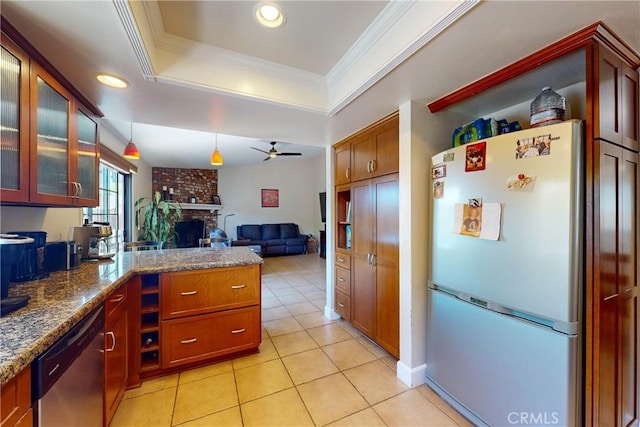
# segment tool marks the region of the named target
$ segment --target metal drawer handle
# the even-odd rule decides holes
[[[345,259],[343,258],[338,258],[338,261],[341,262],[345,262]]]
[[[116,303],[122,301],[125,297],[125,295],[124,294],[120,294],[119,296],[115,298],[110,300],[110,302],[112,302]]]
[[[186,344],[195,343],[197,340],[197,338],[193,338],[191,339],[183,340],[182,339],[181,344]]]
[[[341,277],[338,279],[340,282],[345,282],[345,279]]]
[[[338,305],[342,308],[344,308],[344,304],[342,303],[338,303]]]
[[[244,284],[240,285],[233,285],[232,284],[231,289],[241,289],[246,288],[246,285]]]
[[[112,345],[110,349],[107,349],[104,351],[108,352],[113,352],[116,346],[116,338],[114,333],[110,331],[106,333],[106,335],[111,336],[112,340]]]
[[[181,296],[185,296],[196,295],[197,293],[197,291],[190,291],[186,292],[182,292],[181,295]]]
[[[56,364],[56,366],[50,371],[48,375],[51,376],[60,366],[60,364]]]
[[[247,330],[244,328],[240,328],[242,329],[232,330],[231,333],[234,334],[244,333]]]

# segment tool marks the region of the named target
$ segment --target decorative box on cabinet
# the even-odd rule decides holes
[[[29,365],[12,379],[2,386],[0,393],[0,409],[1,415],[0,426],[5,427],[20,426],[29,427],[33,425],[33,412],[31,408],[31,373]]]
[[[105,313],[104,353],[105,357],[104,380],[104,413],[105,425],[109,424],[118,407],[120,401],[127,385],[129,348],[128,343],[129,336],[128,323],[128,311],[127,284],[123,284],[108,297],[105,303]]]

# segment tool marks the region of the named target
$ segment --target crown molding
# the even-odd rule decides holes
[[[128,0],[112,0],[125,31],[134,51],[134,53],[142,70],[143,79],[150,81],[155,81],[156,77],[153,68],[153,66],[146,49],[142,38],[137,26],[131,9]]]
[[[361,59],[363,55],[373,49],[378,41],[396,24],[398,20],[408,12],[413,7],[417,0],[400,1],[392,0],[388,4],[352,45],[326,76],[328,83],[340,78],[349,71],[356,62]]]
[[[334,105],[328,107],[327,115],[331,116],[335,115],[361,95],[411,56],[445,30],[458,19],[478,4],[482,0],[463,0],[438,21],[418,38],[401,51],[393,58],[365,79],[350,92],[341,96],[341,100]],[[328,82],[328,87],[331,87],[334,83],[338,81],[339,75],[334,73],[333,80]],[[395,15],[395,20],[399,19],[401,15]],[[403,12],[405,13],[410,9],[407,9]]]
[[[325,77],[317,74],[166,33],[157,0],[130,4],[128,0],[113,0],[146,79],[238,97],[249,97],[260,101],[324,114],[330,116],[335,115],[475,6],[481,0],[456,0],[448,10],[430,8],[428,4],[417,0],[392,0],[373,21]],[[434,18],[434,10],[443,16]]]

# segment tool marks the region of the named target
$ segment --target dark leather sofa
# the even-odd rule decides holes
[[[308,236],[300,234],[298,225],[291,223],[283,223],[279,224],[243,225],[237,226],[237,238],[239,243],[249,245],[260,245],[263,256],[287,255],[296,254],[304,254],[307,250],[307,242]]]

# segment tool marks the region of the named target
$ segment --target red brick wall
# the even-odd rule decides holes
[[[207,169],[190,169],[168,168],[152,167],[152,191],[162,191],[163,186],[167,186],[167,191],[172,187],[174,191],[173,200],[180,202],[183,205],[189,203],[192,195],[196,197],[196,203],[201,204],[211,204],[213,195],[218,195],[218,171]],[[217,217],[208,210],[183,210],[183,220],[196,219],[201,219],[206,222],[207,230],[216,227],[217,223]]]

